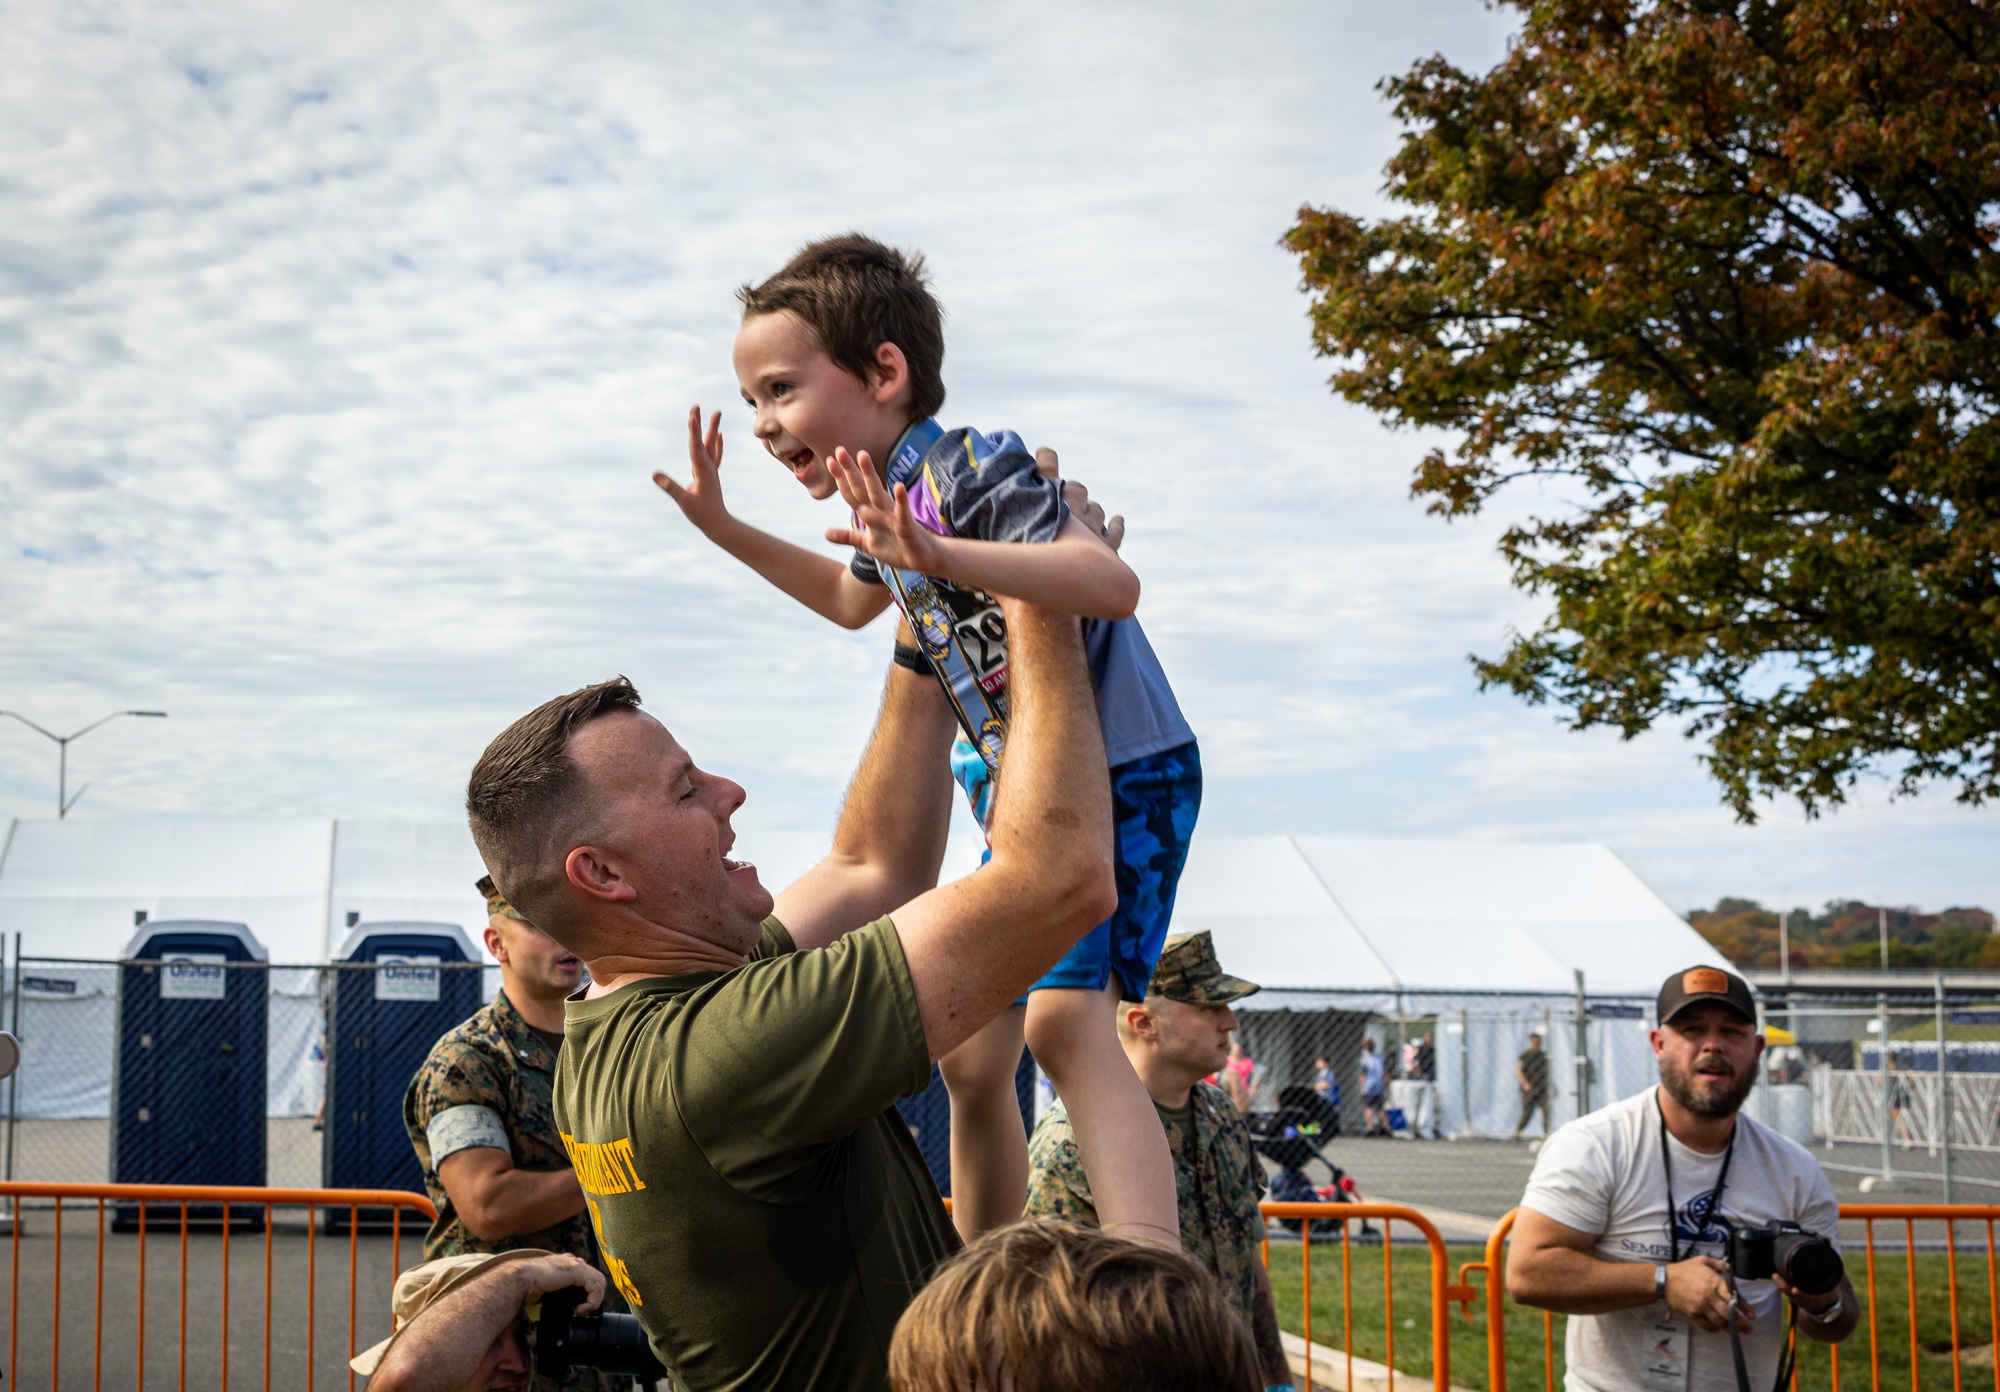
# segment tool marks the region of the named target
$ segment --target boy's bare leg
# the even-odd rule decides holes
[[[1126,1056],[1118,1038],[1115,1020],[1122,987],[1115,976],[1101,991],[1057,988],[1038,989],[1029,996],[1026,1039],[1064,1102],[1101,1226],[1126,1238],[1177,1249],[1180,1245],[1175,1177],[1164,1128],[1153,1103]]]
[[[951,1100],[950,1145],[954,1227],[967,1243],[986,1231],[1019,1220],[1025,1205],[1029,1173],[1028,1148],[1014,1081],[1024,1042],[1025,1006],[1009,1007],[939,1063]]]

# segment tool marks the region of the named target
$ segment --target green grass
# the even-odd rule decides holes
[[[1428,1249],[1399,1243],[1392,1250],[1395,1364],[1399,1371],[1431,1376]],[[1945,1254],[1918,1252],[1916,1260],[1920,1387],[1951,1388],[1950,1302]],[[1384,1314],[1383,1250],[1378,1240],[1354,1240],[1348,1249],[1354,1353],[1378,1362],[1389,1362]],[[1906,1265],[1900,1253],[1876,1257],[1882,1389],[1911,1389]],[[1343,1348],[1342,1248],[1337,1238],[1313,1244],[1313,1341],[1327,1347]],[[1543,1314],[1511,1304],[1507,1306],[1507,1384],[1512,1392],[1535,1392],[1544,1387]],[[1451,1306],[1451,1370],[1455,1387],[1488,1389],[1483,1278],[1475,1272],[1468,1281],[1483,1292],[1468,1322]],[[1961,1349],[1991,1342],[1986,1260],[1983,1252],[1958,1258],[1959,1334]],[[1271,1249],[1271,1276],[1281,1327],[1303,1335],[1300,1248],[1275,1242]],[[1841,1349],[1842,1385],[1853,1390],[1872,1387],[1870,1322],[1866,1318]],[[1801,1340],[1800,1388],[1830,1389],[1830,1356],[1824,1347]],[[1456,1281],[1460,1264],[1484,1258],[1480,1248],[1449,1246],[1448,1280]],[[1565,1319],[1554,1320],[1555,1385],[1561,1387]],[[1965,1387],[1991,1386],[1990,1367],[1963,1366]],[[1865,1253],[1851,1252],[1851,1275],[1866,1296]]]

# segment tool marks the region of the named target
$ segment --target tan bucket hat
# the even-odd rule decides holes
[[[392,1298],[393,1332],[390,1336],[349,1360],[353,1371],[365,1377],[373,1374],[401,1330],[433,1301],[484,1272],[511,1261],[555,1255],[545,1249],[517,1249],[499,1254],[465,1254],[437,1259],[405,1270],[397,1279]]]

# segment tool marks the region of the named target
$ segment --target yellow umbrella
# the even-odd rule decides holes
[[[1768,1044],[1776,1046],[1795,1046],[1798,1042],[1796,1036],[1792,1032],[1774,1025],[1766,1024],[1763,1030],[1763,1034]]]

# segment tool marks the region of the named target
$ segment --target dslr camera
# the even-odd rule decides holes
[[[1834,1291],[1844,1277],[1844,1262],[1827,1239],[1792,1222],[1780,1221],[1763,1228],[1731,1228],[1728,1246],[1728,1264],[1732,1275],[1739,1280],[1767,1279],[1777,1274],[1805,1295],[1820,1295]]]
[[[577,1307],[587,1296],[581,1285],[544,1293],[540,1299],[540,1316],[531,1326],[536,1372],[561,1380],[572,1367],[583,1367],[652,1381],[668,1377],[668,1371],[653,1357],[648,1339],[638,1319],[626,1313],[577,1314]]]

